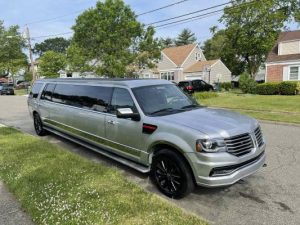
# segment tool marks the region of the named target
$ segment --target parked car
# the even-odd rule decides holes
[[[21,82],[16,85],[16,89],[27,89],[30,85],[30,83],[28,82],[22,81],[24,82]]]
[[[10,86],[5,84],[0,84],[0,95],[14,95],[14,91],[13,87]]]
[[[183,91],[187,93],[192,94],[195,92],[208,91],[213,91],[214,89],[215,88],[211,85],[202,80],[191,80],[189,81],[181,81],[178,83],[178,87],[180,87]]]
[[[213,109],[200,106],[191,98],[183,93],[177,86],[166,80],[125,80],[81,79],[46,79],[36,81],[28,98],[29,111],[32,116],[36,133],[41,136],[51,132],[82,145],[88,148],[144,173],[150,172],[150,176],[161,192],[170,197],[177,198],[183,197],[192,191],[195,184],[208,187],[214,187],[230,185],[258,170],[265,163],[265,142],[258,122],[254,119],[237,113],[219,109]]]

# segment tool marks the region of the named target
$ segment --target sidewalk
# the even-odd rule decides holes
[[[33,225],[32,221],[26,213],[22,210],[20,205],[15,198],[7,189],[1,181],[0,182],[0,224],[11,225]]]

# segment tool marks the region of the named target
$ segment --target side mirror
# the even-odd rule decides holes
[[[125,119],[130,118],[135,121],[140,121],[140,119],[141,119],[139,114],[138,113],[134,113],[131,108],[119,108],[116,113],[117,117],[117,118],[121,118]]]

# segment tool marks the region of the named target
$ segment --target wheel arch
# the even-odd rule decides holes
[[[160,150],[167,149],[171,150],[178,154],[184,161],[187,165],[189,169],[192,174],[193,182],[196,184],[195,174],[193,170],[189,160],[188,160],[184,154],[184,151],[177,146],[171,143],[167,142],[160,142],[153,144],[151,147],[149,159],[150,160],[150,164],[152,164],[152,160],[154,155],[160,151]]]

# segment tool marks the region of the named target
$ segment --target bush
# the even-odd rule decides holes
[[[280,94],[283,95],[293,95],[297,94],[298,82],[286,81],[282,82],[279,85]]]
[[[239,86],[241,90],[245,93],[250,93],[254,94],[256,93],[256,89],[257,85],[254,79],[252,79],[248,73],[244,73],[240,75],[239,82]]]
[[[225,89],[226,91],[230,91],[228,90],[232,89],[232,85],[231,82],[222,82],[221,84],[220,82],[220,87],[221,89]]]
[[[280,83],[265,83],[261,84],[258,84],[256,89],[256,93],[262,95],[276,95],[280,93]]]
[[[194,98],[196,98],[196,100],[205,99],[211,98],[218,97],[218,94],[215,92],[198,92],[194,93]]]

